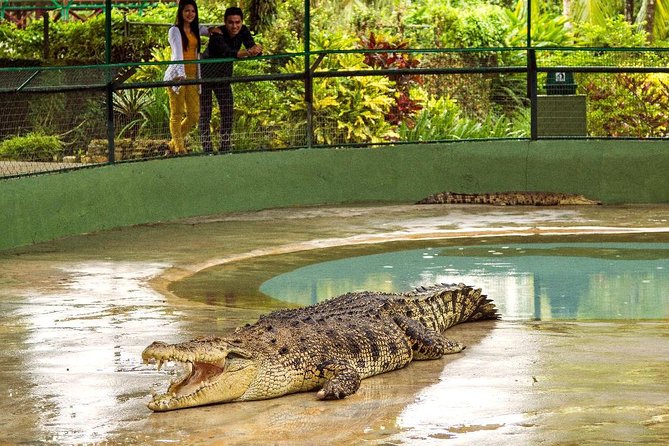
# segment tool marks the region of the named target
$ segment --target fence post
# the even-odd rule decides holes
[[[538,136],[537,131],[537,73],[536,54],[535,50],[532,46],[532,0],[526,0],[526,14],[526,27],[527,67],[527,96],[530,101],[530,140],[537,140]]]
[[[533,48],[529,48],[527,56],[527,77],[528,97],[530,101],[530,140],[538,140],[537,121],[537,73],[536,50]]]
[[[304,73],[305,91],[307,136],[307,148],[312,148],[313,144],[313,79],[310,66],[310,0],[305,0],[304,5],[305,11],[304,15],[305,19],[304,28]]]
[[[114,88],[112,71],[110,66],[111,62],[111,52],[112,48],[111,44],[112,32],[111,34],[112,22],[111,18],[112,8],[112,0],[105,0],[105,62],[107,66],[105,71],[106,75],[106,85],[105,89],[106,95],[106,111],[108,150],[108,163],[115,163],[114,123],[113,114],[113,94]]]
[[[49,14],[48,10],[42,11],[43,25],[43,56],[44,60],[48,60],[50,53],[49,25]]]

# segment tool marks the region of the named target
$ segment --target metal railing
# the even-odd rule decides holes
[[[77,11],[94,11],[101,12],[105,10],[106,4],[104,0],[0,0],[0,20],[5,19],[12,19],[10,13],[28,14],[36,12],[42,12],[53,11],[62,19],[67,21],[74,12],[75,17]],[[140,12],[161,2],[158,1],[139,0],[110,0],[114,8],[135,10]]]
[[[0,177],[9,177],[123,161],[161,157],[168,153],[169,129],[166,87],[190,84],[232,83],[234,94],[233,152],[303,148],[389,145],[463,140],[571,138],[666,138],[669,119],[669,50],[652,48],[479,48],[469,49],[313,51],[245,59],[206,60],[194,63],[234,63],[233,77],[163,83],[161,74],[170,62],[95,65],[72,67],[29,67],[0,69]],[[186,138],[190,156],[203,153],[197,128]],[[390,64],[387,55],[416,61],[411,68],[399,68]],[[216,105],[210,126],[215,136],[221,121]]]

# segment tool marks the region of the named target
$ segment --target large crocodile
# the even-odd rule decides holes
[[[417,204],[478,204],[501,205],[527,205],[544,206],[567,205],[601,205],[601,202],[589,199],[582,195],[562,193],[523,191],[514,191],[512,192],[477,193],[440,192],[429,196],[417,202]]]
[[[164,411],[216,403],[265,399],[293,393],[318,389],[317,399],[338,399],[356,393],[362,379],[404,367],[413,360],[438,359],[447,354],[460,352],[465,346],[442,337],[441,332],[454,325],[463,322],[499,318],[495,306],[480,290],[461,284],[424,287],[402,294],[364,292],[350,293],[304,308],[276,311],[260,318],[255,324],[239,328],[230,336],[200,338],[177,344],[154,342],[142,352],[143,362],[161,364],[167,361],[185,363],[187,372],[185,376],[171,383],[165,394],[155,395],[147,406],[154,411]]]

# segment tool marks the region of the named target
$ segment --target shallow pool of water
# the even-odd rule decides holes
[[[496,303],[505,320],[634,320],[661,319],[669,317],[669,303],[663,290],[669,289],[669,243],[529,243],[519,244],[426,248],[355,257],[309,265],[275,277],[263,283],[259,289],[270,297],[301,305],[308,305],[353,290],[381,290],[389,292],[399,292],[430,283],[467,283],[482,288]]]

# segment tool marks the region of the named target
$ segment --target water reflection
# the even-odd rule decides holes
[[[12,323],[21,327],[22,338],[15,340],[20,373],[8,378],[14,388],[19,389],[14,395],[15,402],[39,420],[33,424],[43,430],[34,434],[35,443],[64,444],[96,443],[100,441],[129,421],[128,414],[136,411],[136,406],[144,402],[135,397],[146,392],[146,388],[132,388],[127,381],[128,372],[147,373],[137,360],[142,349],[158,332],[170,336],[180,332],[180,321],[167,313],[163,296],[148,288],[145,282],[165,269],[166,265],[104,262],[91,262],[66,265],[65,278],[54,290],[27,293],[11,310]],[[12,426],[17,417],[12,417],[7,428]]]
[[[669,318],[669,302],[663,299],[663,293],[669,286],[669,243],[539,243],[444,248],[431,248],[357,257],[310,265],[276,277],[262,284],[260,291],[275,298],[302,305],[307,305],[353,290],[403,291],[421,285],[441,282],[474,284],[495,300],[505,319],[570,320],[660,319]]]

